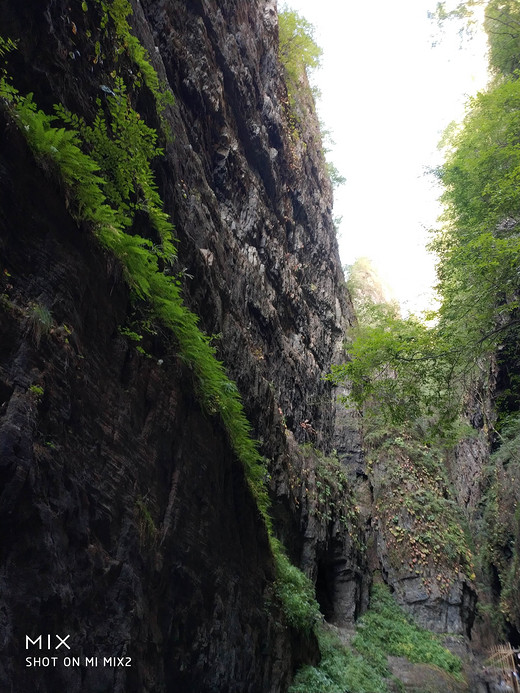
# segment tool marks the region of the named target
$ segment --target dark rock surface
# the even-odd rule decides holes
[[[112,260],[98,250],[90,237],[74,228],[55,189],[42,177],[19,135],[10,133],[2,138],[2,170],[10,173],[1,180],[19,224],[2,224],[2,258],[11,275],[5,285],[1,312],[3,413],[0,421],[2,549],[1,633],[3,648],[1,675],[2,690],[40,691],[256,690],[260,680],[265,690],[282,690],[289,674],[288,633],[270,617],[265,606],[273,573],[267,538],[239,465],[230,450],[221,426],[198,407],[191,373],[176,358],[165,358],[163,365],[139,355],[117,331],[128,307],[128,293]],[[31,669],[24,666],[26,657],[53,654],[25,648],[25,634],[35,638],[41,633],[70,633],[71,657],[129,655],[134,665],[128,669],[105,667]],[[53,319],[48,331],[38,337],[32,316],[35,304],[48,307]],[[38,217],[27,206],[27,185],[34,191],[31,200]]]
[[[438,583],[434,580],[432,575],[425,571],[424,575],[418,576],[391,574],[391,583],[395,590],[395,595],[398,601],[406,607],[407,612],[413,616],[418,625],[435,632],[458,634],[470,634],[474,618],[476,597],[474,589],[456,574],[452,574],[448,571],[444,571],[444,577],[449,578],[451,583],[449,589],[440,589]]]
[[[90,229],[75,223],[68,211],[68,202],[54,175],[34,159],[13,123],[2,113],[0,152],[0,259],[1,263],[0,330],[0,513],[2,520],[0,614],[0,689],[22,693],[137,691],[284,692],[296,665],[316,658],[315,643],[301,641],[285,624],[272,595],[274,572],[266,531],[220,422],[199,407],[192,373],[175,355],[175,344],[163,333],[147,336],[147,358],[119,333],[132,309],[119,264],[99,248]],[[350,621],[366,602],[364,560],[335,516],[321,524],[289,497],[290,463],[303,464],[296,443],[311,442],[328,451],[334,435],[334,405],[330,385],[323,380],[352,313],[343,282],[331,217],[332,197],[324,166],[316,119],[308,102],[298,138],[288,128],[285,90],[276,51],[276,6],[268,0],[133,2],[135,32],[148,50],[160,77],[168,80],[177,101],[165,114],[174,135],[156,169],[160,192],[175,225],[186,300],[208,333],[218,334],[218,353],[238,386],[263,453],[269,461],[276,525],[293,555],[317,581],[336,573],[332,612],[336,621]],[[89,119],[115,65],[109,43],[99,32],[99,5],[33,0],[22,3],[0,2],[3,35],[19,40],[9,64],[15,85],[49,113],[58,102]],[[25,656],[51,655],[50,651],[25,650],[25,635],[70,634],[71,657],[131,656],[132,667],[25,667]],[[151,96],[143,88],[138,106],[152,124],[159,125]],[[93,43],[102,38],[103,60],[92,58]]]

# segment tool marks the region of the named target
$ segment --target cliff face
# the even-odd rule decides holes
[[[20,219],[28,212],[23,183],[33,183],[33,200],[44,213],[17,226],[4,256],[10,270],[9,304],[2,314],[3,354],[2,481],[3,641],[2,688],[31,691],[37,681],[42,690],[162,690],[174,686],[204,690],[209,685],[203,672],[211,661],[213,681],[235,680],[238,692],[264,676],[255,664],[277,656],[276,643],[280,638],[262,609],[266,584],[273,576],[266,537],[239,467],[228,447],[221,428],[205,416],[193,397],[193,377],[178,360],[166,358],[162,367],[138,354],[116,330],[128,307],[128,296],[116,269],[70,222],[55,191],[41,177],[21,143],[12,140],[2,142],[2,155],[13,154],[21,177],[11,168],[7,188]],[[58,654],[25,647],[25,633],[35,638],[41,633],[70,634],[71,656],[132,656],[132,669],[105,668],[26,669],[24,655]],[[31,321],[31,301],[46,302],[52,307],[52,327],[41,337]],[[266,667],[285,679],[287,663]],[[261,658],[260,632],[273,647]],[[243,655],[235,660],[233,652],[239,647]],[[235,603],[237,611],[225,607]]]
[[[39,691],[284,691],[297,664],[317,657],[313,641],[304,641],[286,623],[274,594],[274,569],[265,527],[220,419],[199,404],[196,378],[165,329],[149,320],[140,352],[126,335],[135,323],[135,308],[119,262],[99,246],[90,227],[72,217],[67,191],[47,161],[35,157],[2,103],[0,243],[1,273],[0,415],[2,558],[0,683],[3,690]],[[178,237],[178,258],[173,269],[182,279],[184,300],[197,314],[239,390],[268,466],[275,524],[291,553],[320,584],[321,602],[338,623],[350,622],[366,601],[367,580],[361,551],[339,522],[342,516],[305,492],[306,455],[297,444],[309,441],[328,452],[335,432],[331,387],[323,380],[352,313],[343,283],[331,218],[331,190],[324,168],[317,125],[309,103],[298,133],[290,126],[286,93],[278,60],[276,6],[270,1],[183,2],[133,2],[132,30],[148,51],[160,79],[169,84],[176,100],[162,115],[173,135],[155,169],[159,190]],[[49,113],[58,102],[90,122],[118,70],[129,84],[138,78],[121,42],[115,50],[111,18],[103,29],[103,4],[54,2],[0,3],[3,35],[19,42],[8,63],[14,85]],[[71,657],[131,657],[132,666],[27,667],[25,657],[54,654],[25,642],[44,634],[70,634]],[[158,129],[161,125],[150,90],[136,87],[131,97],[142,118]]]
[[[277,21],[274,3],[198,3],[152,2],[143,5],[177,102],[174,145],[169,153],[177,184],[168,186],[167,196],[174,208],[181,261],[194,279],[187,282],[191,301],[209,333],[222,333],[218,349],[242,392],[247,393],[246,407],[253,421],[270,416],[269,429],[281,409],[286,425],[303,441],[302,421],[311,421],[320,445],[332,435],[330,388],[321,379],[352,312],[341,286],[342,278],[331,218],[332,198],[329,181],[324,171],[320,137],[309,103],[300,135],[289,129],[287,98],[277,57]],[[272,395],[258,390],[271,388]]]

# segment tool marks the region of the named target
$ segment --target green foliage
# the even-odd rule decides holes
[[[520,196],[520,80],[506,79],[470,102],[470,109],[461,129],[450,137],[446,162],[439,175],[446,189],[442,199],[446,209],[443,227],[432,244],[439,257],[438,273],[440,294],[443,300],[440,315],[439,329],[468,354],[465,358],[474,360],[497,346],[511,328],[516,329],[515,312],[518,306],[519,277],[517,271],[520,260],[520,237],[518,232]]]
[[[83,119],[71,113],[60,105],[55,106],[56,114],[61,121],[77,131],[102,176],[100,186],[109,204],[120,212],[119,221],[125,226],[131,226],[137,212],[145,213],[161,239],[161,245],[154,248],[154,253],[170,262],[174,254],[172,232],[173,228],[167,216],[162,210],[162,204],[151,167],[151,161],[164,152],[156,146],[157,135],[155,131],[146,125],[140,116],[130,105],[123,80],[116,77],[113,92],[107,95],[108,119],[98,98],[98,112],[92,125],[87,125]]]
[[[385,661],[387,655],[407,657],[411,662],[431,664],[452,675],[455,679],[463,680],[461,659],[444,648],[436,635],[416,625],[401,609],[390,594],[388,588],[382,584],[374,584],[372,590],[370,608],[358,623],[352,645],[365,657],[374,662],[377,669],[382,675],[389,674]]]
[[[427,594],[431,594],[434,582],[441,592],[448,593],[454,577],[464,573],[470,580],[475,578],[472,557],[464,530],[464,521],[459,508],[451,497],[450,488],[445,469],[443,451],[433,446],[426,445],[409,434],[394,435],[386,431],[387,442],[380,444],[371,452],[371,464],[381,481],[376,497],[376,513],[390,564],[401,574],[405,571],[412,576],[421,576]]]
[[[279,26],[279,57],[284,70],[290,105],[293,117],[296,113],[299,94],[308,90],[308,83],[306,78],[309,70],[319,67],[322,50],[316,43],[314,39],[314,27],[294,10],[286,9],[278,14]]]
[[[487,92],[479,94],[470,100],[468,113],[460,130],[454,132],[447,142],[448,156],[440,176],[446,188],[443,200],[448,210],[448,218],[457,228],[457,233],[467,235],[495,229],[499,222],[515,214],[517,210],[518,192],[516,185],[520,160],[518,145],[520,141],[519,125],[520,83],[513,79],[505,79]]]
[[[36,385],[31,385],[28,389],[29,392],[35,397],[37,401],[40,401],[44,394],[44,389],[42,386]]]
[[[327,161],[326,166],[327,172],[331,181],[332,186],[335,188],[345,184],[347,179],[341,174],[333,162]]]
[[[148,506],[145,499],[139,497],[135,503],[138,522],[139,537],[142,546],[148,546],[153,547],[157,541],[158,531]]]
[[[291,564],[285,554],[281,544],[276,538],[271,538],[271,546],[275,559],[277,578],[275,585],[275,593],[282,605],[288,624],[299,631],[309,634],[320,618],[319,608],[314,595],[314,587],[312,583],[301,571]]]
[[[346,179],[339,171],[333,162],[326,159],[326,169],[333,188],[334,189],[346,183]],[[325,157],[330,151],[330,146],[334,146],[335,142],[332,138],[332,133],[326,129],[324,123],[320,119],[319,124],[320,134],[322,142],[322,152]],[[334,220],[334,226],[337,232],[341,221],[341,217],[336,217]],[[313,95],[315,102],[320,98],[320,93],[313,88]]]
[[[315,42],[313,25],[295,11],[286,8],[278,13],[279,27],[279,58],[284,70],[288,96],[288,108],[286,112],[291,139],[296,143],[300,138],[300,126],[303,115],[309,108],[313,110],[313,105],[320,95],[319,90],[314,86],[310,87],[308,81],[309,71],[319,68],[322,50]],[[334,163],[326,161],[325,166],[333,189],[343,185],[346,181],[345,177],[340,173]],[[320,133],[322,141],[328,139],[329,135],[320,122]],[[324,154],[328,151],[323,147]]]
[[[334,520],[340,523],[344,531],[347,531],[357,549],[363,552],[364,548],[361,543],[361,538],[359,510],[355,503],[354,491],[351,484],[348,480],[343,466],[339,461],[336,451],[327,456],[309,444],[300,446],[303,462],[301,473],[302,479],[294,479],[291,474],[290,479],[291,486],[303,483],[312,508],[311,513],[315,513],[321,523],[328,523]]]
[[[520,193],[520,84],[514,71],[520,66],[520,6],[512,0],[491,0],[485,7],[485,26],[489,39],[491,67],[499,76],[486,92],[479,94],[468,103],[466,118],[459,129],[451,126],[443,141],[446,152],[445,164],[438,173],[446,190],[442,198],[445,208],[443,225],[430,247],[438,254],[439,290],[442,300],[438,330],[457,346],[465,363],[474,362],[495,348],[510,333],[516,334],[519,280],[517,270],[520,254],[519,221]],[[460,17],[471,15],[475,2],[459,4],[454,13]]]
[[[16,43],[9,38],[5,39],[0,36],[0,58],[4,59],[3,58],[9,53],[16,49]],[[1,69],[0,74],[5,75],[5,68]]]
[[[318,666],[306,666],[299,670],[288,693],[343,693],[347,690],[351,693],[385,693],[389,690],[383,678],[389,673],[385,668],[382,674],[375,661],[356,654],[350,649],[344,646],[334,633],[321,628],[317,633],[321,656],[321,660]],[[377,654],[377,661],[381,657]]]
[[[132,341],[137,343],[141,341],[144,337],[142,335],[128,328],[120,327],[119,330],[120,334],[126,337]]]
[[[512,521],[514,538],[512,542],[512,555],[510,559],[503,586],[501,597],[501,610],[506,616],[509,622],[513,624],[517,629],[520,628],[520,521],[520,505],[517,499],[517,506]],[[515,480],[518,487],[518,475]]]
[[[314,37],[314,26],[294,10],[286,9],[278,14],[279,26],[279,56],[285,70],[288,84],[292,88],[296,88],[303,73],[311,69],[319,67],[322,50],[316,43]]]
[[[464,121],[459,128],[451,127],[444,140],[447,160],[438,174],[445,188],[443,200],[446,209],[442,227],[432,244],[439,257],[438,276],[442,304],[439,314],[439,332],[456,343],[466,362],[485,363],[486,354],[500,348],[498,358],[507,371],[514,370],[519,318],[520,278],[518,271],[520,259],[520,81],[515,71],[520,63],[520,6],[508,0],[491,0],[485,8],[485,26],[489,38],[491,66],[497,75],[487,90],[470,100]],[[484,570],[495,568],[507,595],[510,571],[515,572],[514,547],[515,507],[520,498],[518,488],[520,469],[515,458],[518,436],[514,416],[502,422],[499,448],[493,457],[488,471],[484,507],[484,537],[481,555]],[[509,377],[508,390],[502,394],[504,415],[518,402],[518,379],[513,372]],[[502,609],[512,615],[505,598],[502,602]]]
[[[505,466],[512,464],[520,464],[520,415],[516,414],[505,418],[501,423],[499,436],[500,442],[500,446],[492,456],[491,460],[495,465],[499,464]]]
[[[405,657],[413,663],[424,663],[437,668],[455,682],[463,681],[461,660],[442,646],[438,636],[417,626],[398,606],[385,585],[375,584],[372,589],[370,607],[364,616],[358,621],[351,648],[344,646],[336,635],[322,626],[317,632],[321,655],[320,665],[304,667],[297,673],[289,693],[309,693],[313,691],[327,693],[386,693],[391,675],[387,660],[388,655]]]
[[[118,43],[112,49],[117,53],[126,52],[138,68],[137,80],[134,86],[139,87],[141,78],[155,97],[159,114],[161,115],[167,105],[174,104],[173,95],[167,86],[160,84],[157,73],[151,64],[149,56],[146,50],[132,33],[127,19],[132,13],[132,8],[128,0],[94,0],[101,9],[102,13],[101,27],[104,31],[106,36],[112,38],[109,33],[110,21],[113,25],[115,37]],[[164,130],[168,130],[166,121],[160,119]],[[97,56],[100,50],[95,50]]]
[[[403,319],[397,313],[394,304],[373,304],[366,300],[361,317],[364,321],[350,331],[348,347],[349,359],[347,363],[333,366],[329,377],[334,383],[349,382],[350,399],[366,416],[381,419],[384,425],[409,425],[422,419],[429,418],[431,433],[445,437],[454,419],[457,403],[453,401],[452,374],[452,365],[449,358],[450,346],[444,342],[434,327],[429,327],[413,316]]]
[[[495,570],[501,585],[501,592],[498,607],[494,605],[495,611],[503,615],[518,628],[520,623],[520,524],[520,416],[516,414],[503,421],[499,435],[500,445],[492,456],[484,479],[485,489],[483,501],[483,522],[480,559],[484,573]]]
[[[402,319],[395,304],[383,301],[384,294],[370,265],[359,261],[350,273],[349,284],[361,322],[349,332],[348,363],[333,367],[330,378],[333,382],[346,384],[350,391],[347,402],[354,403],[363,414],[362,422],[365,446],[369,456],[368,472],[375,481],[376,514],[390,564],[397,572],[422,577],[426,592],[432,594],[434,587],[446,593],[460,573],[474,579],[472,557],[465,535],[463,518],[452,498],[445,466],[446,450],[468,434],[468,427],[462,425],[458,415],[462,406],[462,389],[457,382],[454,358],[460,355],[451,342],[444,341],[436,325],[425,324],[413,316]]]
[[[489,59],[491,67],[496,71],[503,74],[512,74],[520,68],[520,7],[517,0],[492,0],[486,6],[484,26],[488,35],[489,49]]]
[[[463,2],[459,2],[457,5],[448,7],[446,2],[437,2],[436,8],[434,13],[430,13],[430,18],[434,18],[441,22],[451,19],[468,19],[473,17],[474,8],[480,4],[477,0],[466,0]]]
[[[487,472],[483,527],[484,537],[480,560],[485,572],[497,571],[501,587],[500,610],[519,628],[520,541],[520,486],[518,418],[519,385],[517,351],[520,317],[520,82],[517,69],[520,58],[520,5],[506,0],[490,0],[486,10],[492,64],[497,75],[487,91],[470,100],[462,126],[449,128],[444,138],[445,162],[437,174],[444,186],[442,224],[430,247],[438,254],[438,287],[441,307],[427,324],[412,317],[405,319],[365,281],[359,306],[360,325],[350,333],[349,362],[332,370],[332,380],[351,383],[351,399],[364,413],[365,439],[371,449],[371,463],[382,485],[376,507],[392,566],[436,578],[442,588],[443,569],[435,575],[434,566],[450,565],[474,579],[471,557],[460,514],[451,498],[444,470],[445,448],[468,435],[460,419],[468,392],[474,400],[487,385],[490,357],[494,351],[507,379],[501,415],[513,413],[513,418],[502,422],[500,445]],[[455,11],[459,18],[469,15],[472,3],[462,3]],[[489,432],[492,422],[483,420],[483,432]],[[441,5],[439,17],[446,20],[448,14]]]
[[[39,347],[42,336],[47,335],[50,331],[53,323],[51,311],[45,306],[35,303],[31,303],[28,308],[27,312],[27,316],[30,333],[31,333],[37,347]]]
[[[116,234],[121,225],[121,216],[113,209],[106,204],[106,198],[100,187],[104,180],[97,175],[99,169],[95,161],[81,150],[81,140],[75,132],[52,126],[52,118],[37,108],[32,99],[32,94],[22,98],[14,88],[5,82],[0,84],[0,94],[12,105],[12,113],[26,137],[32,149],[42,166],[55,166],[69,193],[71,205],[69,209],[75,220],[86,219],[92,222],[98,228],[103,227],[112,229]]]

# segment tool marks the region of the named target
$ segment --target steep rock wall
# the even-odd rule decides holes
[[[299,134],[289,128],[287,97],[278,60],[276,8],[273,2],[190,3],[154,2],[143,5],[177,102],[174,146],[171,156],[175,184],[167,183],[166,196],[173,209],[180,246],[180,259],[194,279],[186,283],[191,302],[203,319],[208,333],[223,333],[218,349],[243,393],[253,421],[272,416],[269,426],[281,411],[286,425],[301,442],[306,439],[300,424],[308,419],[317,433],[314,442],[326,447],[331,436],[333,417],[329,385],[321,381],[352,312],[345,293],[331,217],[332,193],[325,171],[320,138],[311,102],[306,103]],[[269,385],[273,395],[251,396]]]
[[[274,573],[265,530],[221,424],[198,404],[193,374],[175,355],[175,344],[162,332],[146,336],[147,358],[117,331],[128,322],[132,309],[119,263],[98,248],[90,229],[73,221],[54,172],[35,160],[8,116],[3,121],[0,173],[5,194],[1,208],[2,312],[0,445],[2,450],[2,512],[8,537],[2,546],[2,687],[33,691],[36,674],[40,690],[175,690],[284,691],[297,663],[316,657],[312,642],[303,642],[285,625],[272,594]],[[174,136],[156,170],[159,187],[179,239],[178,265],[187,302],[199,314],[206,332],[218,334],[218,351],[243,396],[245,407],[270,467],[275,520],[293,555],[318,580],[320,563],[343,564],[343,575],[355,575],[341,612],[351,620],[366,597],[362,558],[335,520],[312,521],[290,495],[291,467],[305,461],[292,438],[330,448],[335,417],[330,388],[322,379],[352,312],[342,281],[331,217],[331,189],[324,170],[316,121],[310,103],[303,100],[304,120],[297,135],[289,127],[285,89],[276,50],[276,7],[270,2],[223,2],[146,2],[133,4],[133,30],[148,50],[159,76],[171,85],[176,101],[164,114]],[[10,71],[21,93],[31,91],[47,113],[59,102],[90,120],[117,64],[132,81],[132,66],[124,56],[115,58],[110,44],[114,37],[101,31],[99,5],[60,2],[0,4],[3,34],[18,40],[18,49],[10,58]],[[131,669],[27,669],[22,658],[25,635],[70,631],[77,656],[132,656]],[[136,105],[152,125],[160,125],[150,92],[140,89]]]
[[[41,691],[130,690],[256,690],[260,680],[267,690],[283,690],[292,665],[284,649],[291,646],[287,631],[268,615],[266,587],[274,577],[266,533],[221,425],[201,410],[195,398],[193,376],[181,362],[167,354],[165,343],[157,348],[165,363],[143,357],[117,331],[130,305],[117,263],[98,250],[89,235],[79,232],[66,213],[59,192],[42,176],[20,138],[9,131],[2,141],[2,181],[18,223],[2,224],[2,257],[11,277],[3,284],[2,327],[2,413],[0,439],[2,466],[2,632],[3,654],[0,674],[3,690],[33,691],[36,681]],[[37,649],[25,651],[25,634],[70,633],[71,656],[131,656],[132,668],[122,670],[111,667],[26,669],[24,655],[42,655]],[[42,335],[32,317],[34,307],[45,303],[51,307],[52,325]]]

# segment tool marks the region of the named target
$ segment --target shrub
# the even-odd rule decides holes
[[[370,609],[360,620],[357,626],[357,632],[352,642],[353,646],[362,654],[377,663],[378,670],[382,673],[388,669],[381,659],[381,654],[405,657],[414,663],[426,663],[436,666],[452,675],[458,680],[462,680],[462,663],[459,657],[455,656],[440,643],[438,636],[416,625],[402,610],[391,595],[386,585],[374,584],[372,589]]]
[[[287,9],[279,13],[279,58],[284,68],[290,103],[294,108],[294,100],[300,88],[300,82],[303,75],[307,74],[307,70],[319,67],[322,50],[316,43],[314,39],[314,27],[295,11]]]
[[[373,585],[370,610],[359,620],[351,649],[343,645],[336,634],[322,625],[317,631],[321,655],[319,666],[305,666],[298,672],[290,689],[290,693],[309,693],[313,691],[324,693],[386,693],[388,689],[387,679],[393,678],[387,663],[387,655],[402,656],[416,663],[424,663],[442,670],[455,683],[463,680],[461,660],[441,645],[438,636],[417,626],[404,613],[392,597],[385,585]],[[399,687],[402,683],[395,678],[395,684]]]
[[[270,541],[275,559],[277,574],[277,579],[275,585],[275,592],[282,605],[287,621],[292,627],[305,633],[310,633],[320,617],[319,607],[316,601],[312,582],[297,568],[290,563],[283,550],[281,543],[274,538]]]
[[[42,336],[43,336],[49,333],[52,326],[52,316],[50,310],[46,307],[40,304],[34,304],[34,303],[29,306],[27,317],[30,332],[37,347],[39,347]]]
[[[290,689],[290,693],[336,693],[343,693],[347,690],[351,693],[386,693],[388,689],[384,679],[386,672],[382,675],[372,661],[354,653],[351,649],[345,647],[334,633],[322,627],[317,634],[322,658],[318,666],[314,667],[310,666],[303,667],[297,674]]]

